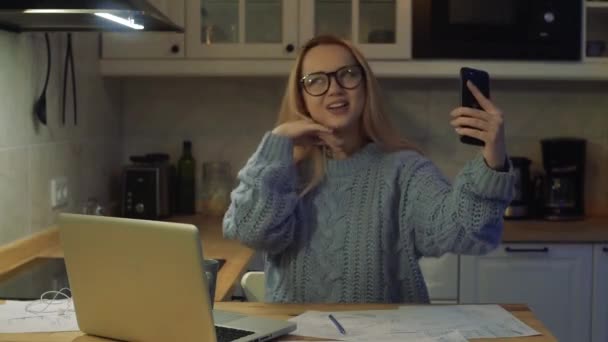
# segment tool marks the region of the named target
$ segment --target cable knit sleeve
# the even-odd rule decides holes
[[[515,177],[512,166],[508,172],[495,171],[487,166],[482,156],[480,155],[467,163],[456,178],[453,187],[430,160],[423,158],[418,158],[411,168],[404,167],[400,175],[401,196],[399,224],[401,233],[414,239],[415,248],[422,256],[438,256],[448,252],[463,254],[482,254],[491,251],[500,243],[503,226],[502,216],[512,197]]]
[[[255,249],[263,250],[272,254],[278,253],[285,249],[292,241],[295,221],[294,212],[299,200],[296,187],[297,183],[297,175],[292,155],[293,145],[289,138],[278,136],[267,132],[257,150],[238,174],[239,184],[231,194],[231,204],[224,217],[223,224],[223,232],[225,237],[239,240],[243,243]]]

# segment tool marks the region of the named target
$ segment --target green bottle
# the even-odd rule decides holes
[[[196,164],[192,154],[192,145],[191,141],[184,141],[182,155],[178,162],[177,173],[177,210],[179,214],[195,214],[195,172]]]

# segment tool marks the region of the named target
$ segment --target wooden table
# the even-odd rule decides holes
[[[372,310],[385,310],[398,308],[401,305],[391,304],[279,304],[257,303],[222,302],[216,304],[215,308],[219,310],[229,311],[278,319],[288,319],[299,315],[308,310],[323,311]],[[471,341],[500,342],[556,342],[557,340],[541,322],[536,318],[532,312],[526,305],[516,304],[506,304],[502,306],[513,315],[532,328],[541,333],[541,335],[537,336],[518,338],[478,339],[474,339]],[[304,340],[319,341],[319,339],[313,338],[304,338],[292,336],[280,340]]]
[[[215,258],[227,260],[219,272],[216,287],[215,301],[223,301],[230,300],[233,289],[246,269],[255,252],[236,241],[224,239],[222,232],[221,217],[205,217],[196,215],[171,218],[169,221],[192,224],[198,227],[201,236],[204,258]],[[63,257],[57,228],[52,228],[41,233],[36,234],[31,237],[0,247],[0,276],[37,257]]]
[[[377,310],[396,309],[399,305],[383,304],[279,304],[232,302],[222,302],[215,305],[216,309],[241,313],[252,315],[286,320],[296,316],[308,310],[331,311],[358,310]],[[557,341],[553,336],[542,324],[525,305],[503,305],[503,307],[519,319],[543,335],[519,338],[481,339],[475,339],[472,341],[501,342],[553,342]],[[0,342],[100,342],[109,340],[85,335],[80,332],[65,332],[59,333],[17,334],[0,334]],[[279,339],[283,341],[296,340],[304,340],[319,341],[319,339],[289,336]]]

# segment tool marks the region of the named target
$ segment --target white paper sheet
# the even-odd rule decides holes
[[[398,320],[392,322],[392,332],[405,332],[409,331],[424,332],[431,336],[443,334],[450,331],[457,330],[467,339],[480,338],[518,337],[539,335],[539,333],[522,322],[499,305],[424,305],[422,306],[403,306],[398,309],[401,313]]]
[[[370,342],[368,341],[381,342],[469,342],[458,331],[454,331],[447,334],[442,335],[434,337],[430,337],[423,334],[406,334],[390,336],[385,336],[381,335],[377,336],[373,335],[366,336],[365,338],[348,340],[351,341],[363,341]],[[311,341],[297,340],[289,340],[289,342],[309,342]]]
[[[69,300],[54,300],[52,305],[42,304],[38,301],[6,301],[5,304],[0,304],[0,333],[16,333],[47,332],[80,331],[77,322],[75,312],[70,309]],[[44,313],[30,313],[26,309],[30,304],[30,310],[40,311],[44,309]]]
[[[403,334],[374,335],[370,335],[360,338],[348,339],[348,341],[367,342],[371,341],[378,342],[468,342],[466,338],[461,334],[457,331],[453,331],[448,333],[437,336],[429,336],[425,333]]]
[[[409,341],[405,338],[416,338],[431,337],[443,342],[460,341],[456,339],[449,340],[451,333],[456,331],[465,339],[529,336],[540,334],[529,327],[498,305],[424,305],[422,306],[407,306],[394,310],[355,311],[333,312],[334,316],[345,329],[346,334],[342,335],[328,317],[329,312],[310,311],[289,320],[298,323],[298,329],[291,334],[297,335],[351,341],[373,340],[378,341]]]
[[[297,323],[297,329],[290,334],[296,335],[323,338],[334,339],[338,340],[351,339],[373,335],[384,335],[390,333],[391,329],[390,321],[379,314],[375,314],[364,312],[334,312],[333,315],[343,327],[346,331],[346,335],[342,335],[337,328],[328,317],[329,312],[309,311],[289,320]],[[392,311],[397,312],[397,310]]]

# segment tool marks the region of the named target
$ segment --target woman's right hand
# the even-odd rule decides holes
[[[312,121],[306,120],[298,120],[284,123],[276,127],[272,132],[274,134],[290,138],[294,145],[303,146],[318,145],[323,144],[324,141],[328,139],[328,136],[333,136],[331,129]]]

